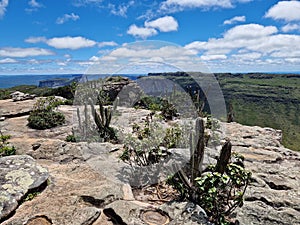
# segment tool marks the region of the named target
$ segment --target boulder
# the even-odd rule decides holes
[[[15,102],[10,99],[6,100],[0,100],[0,116],[6,118],[4,119],[10,118],[22,116],[27,115],[29,115],[32,110],[36,100],[27,100],[23,101]]]
[[[0,158],[0,217],[0,221],[4,219],[14,212],[20,203],[20,202],[25,196],[30,191],[38,188],[46,182],[49,176],[48,170],[38,165],[34,159],[29,156],[25,155],[19,156],[11,156]]]
[[[19,92],[21,91],[17,91],[11,94],[10,95],[13,101],[22,101],[30,99],[34,99],[36,96],[37,95],[32,95],[27,93]]]
[[[41,160],[41,165],[48,168],[48,170],[51,175],[48,187],[40,194],[32,200],[24,203],[16,211],[15,215],[9,219],[3,222],[3,225],[17,225],[30,224],[31,222],[42,221],[46,224],[65,225],[90,225],[97,221],[102,214],[102,210],[105,206],[110,204],[115,201],[122,200],[131,201],[133,200],[130,187],[123,185],[118,185],[108,180],[93,170],[84,162],[76,163],[71,162],[67,164],[61,164],[46,160]],[[106,224],[109,218],[103,218],[101,225]]]

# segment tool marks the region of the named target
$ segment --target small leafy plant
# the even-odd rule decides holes
[[[15,147],[11,145],[10,144],[8,141],[11,137],[10,135],[4,135],[0,129],[0,157],[8,156],[13,155],[16,153]]]
[[[163,129],[156,123],[150,123],[146,122],[142,128],[137,125],[133,125],[133,134],[128,134],[124,141],[124,150],[120,158],[131,165],[146,166],[154,164],[159,162],[160,160],[168,155],[166,149],[161,148],[163,141]]]
[[[62,113],[55,111],[55,108],[64,103],[60,100],[58,100],[53,96],[50,97],[44,98],[39,99],[35,104],[33,110],[28,118],[28,125],[30,128],[42,130],[51,128],[64,124],[65,120],[65,116]]]
[[[180,171],[173,176],[168,177],[167,183],[173,186],[180,194],[182,199],[187,198],[203,207],[209,217],[210,221],[218,225],[225,225],[230,224],[230,216],[236,208],[243,206],[243,198],[246,190],[251,180],[251,173],[245,169],[243,163],[244,157],[236,153],[231,154],[231,145],[228,141],[223,147],[217,164],[208,166],[205,172],[196,177],[194,181],[190,180],[188,175],[182,171]]]
[[[68,135],[65,140],[67,142],[76,142],[76,137],[72,134],[73,135]]]
[[[206,211],[213,221],[217,224],[226,224],[226,218],[238,207],[243,207],[243,197],[245,193],[247,187],[250,182],[251,177],[251,173],[241,166],[235,163],[228,164],[224,173],[217,172],[215,166],[211,166],[209,171],[205,173],[200,177],[196,178],[198,193],[197,201]]]

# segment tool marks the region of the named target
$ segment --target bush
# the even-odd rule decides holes
[[[0,132],[0,157],[8,156],[13,155],[16,153],[15,147],[10,145],[8,141],[9,140],[11,136],[9,135],[3,135],[1,131]]]
[[[45,99],[39,99],[34,106],[34,109],[28,118],[28,125],[30,128],[42,130],[52,128],[61,125],[65,122],[65,116],[61,113],[53,110],[59,105],[63,103],[59,100],[57,100],[53,97],[48,97]]]
[[[224,173],[218,172],[217,166],[213,165],[209,166],[206,172],[195,179],[196,185],[191,189],[184,183],[180,173],[177,173],[173,176],[168,177],[167,183],[177,189],[180,194],[182,199],[187,198],[200,205],[207,213],[211,221],[217,225],[226,225],[231,224],[229,219],[231,215],[237,207],[243,207],[243,198],[246,190],[251,180],[251,173],[244,168],[242,155],[234,154],[232,156],[232,162],[226,166]]]
[[[76,142],[76,137],[73,135],[68,135],[65,140],[67,142]]]

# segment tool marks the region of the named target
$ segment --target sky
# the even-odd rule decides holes
[[[154,72],[160,69],[165,65],[175,70],[198,71],[204,68],[212,72],[300,72],[300,1],[248,0],[131,0],[127,1],[105,0],[0,0],[0,74],[31,74],[106,73],[118,71],[129,73],[137,66],[147,68],[148,72]]]

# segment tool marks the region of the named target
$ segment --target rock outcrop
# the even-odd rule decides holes
[[[300,181],[300,156],[299,152],[292,151],[283,147],[280,143],[281,138],[281,131],[267,128],[244,126],[236,123],[226,124],[227,130],[227,136],[231,138],[233,146],[233,150],[242,154],[245,158],[245,165],[253,174],[253,180],[246,193],[244,206],[238,210],[237,217],[242,224],[250,224],[257,225],[261,224],[270,225],[278,224],[282,225],[295,224],[299,224],[300,212],[300,191],[299,187]]]
[[[73,116],[76,112],[72,106],[60,106],[58,110],[64,113],[66,117],[66,125],[43,131],[36,131],[27,127],[27,115],[9,117],[0,123],[0,127],[3,132],[12,135],[10,142],[17,147],[17,154],[26,154],[32,156],[15,156],[11,158],[24,157],[34,164],[33,157],[42,168],[47,168],[48,172],[39,176],[46,180],[46,174],[50,174],[48,185],[45,190],[30,201],[25,201],[20,207],[17,203],[14,207],[15,214],[10,214],[2,224],[6,225],[59,224],[98,225],[127,224],[180,224],[209,224],[205,219],[205,213],[197,206],[190,207],[190,202],[169,202],[159,205],[154,202],[144,201],[136,196],[129,185],[118,178],[116,171],[125,166],[118,158],[122,145],[116,145],[108,143],[68,143],[64,141],[65,137],[72,132]],[[299,188],[300,178],[300,154],[285,148],[280,144],[281,138],[281,132],[270,128],[253,127],[245,126],[235,123],[220,123],[224,137],[230,138],[233,145],[233,151],[240,153],[245,156],[245,165],[253,174],[253,180],[246,193],[244,206],[236,211],[236,216],[242,225],[276,224],[280,225],[299,224],[300,212]],[[120,119],[112,122],[114,126],[122,125],[124,133],[129,132],[133,122],[142,123],[142,118],[147,114],[147,110],[125,109],[120,108],[118,112]],[[0,104],[0,111],[15,112],[19,110],[21,102],[14,102],[4,99]],[[218,152],[207,148],[205,162],[214,162]],[[0,195],[0,207],[3,202],[2,189]],[[33,106],[34,100],[26,100],[29,105]],[[6,165],[8,157],[0,160]],[[2,178],[0,180],[4,185],[9,183]],[[21,167],[27,168],[27,164],[19,163]],[[18,171],[16,167],[12,167],[12,171]],[[161,223],[155,223],[158,219]],[[25,108],[30,106],[21,105]]]
[[[15,92],[14,92],[11,94],[10,95],[13,101],[22,101],[30,99],[34,99],[36,96],[37,95],[33,95],[26,93],[26,94],[22,92],[18,91],[17,91]]]
[[[25,155],[21,155],[19,156],[9,156],[0,158],[0,208],[0,221],[6,218],[13,213],[27,193],[42,186],[47,180],[49,176],[48,170],[38,165],[34,159],[29,156]]]

